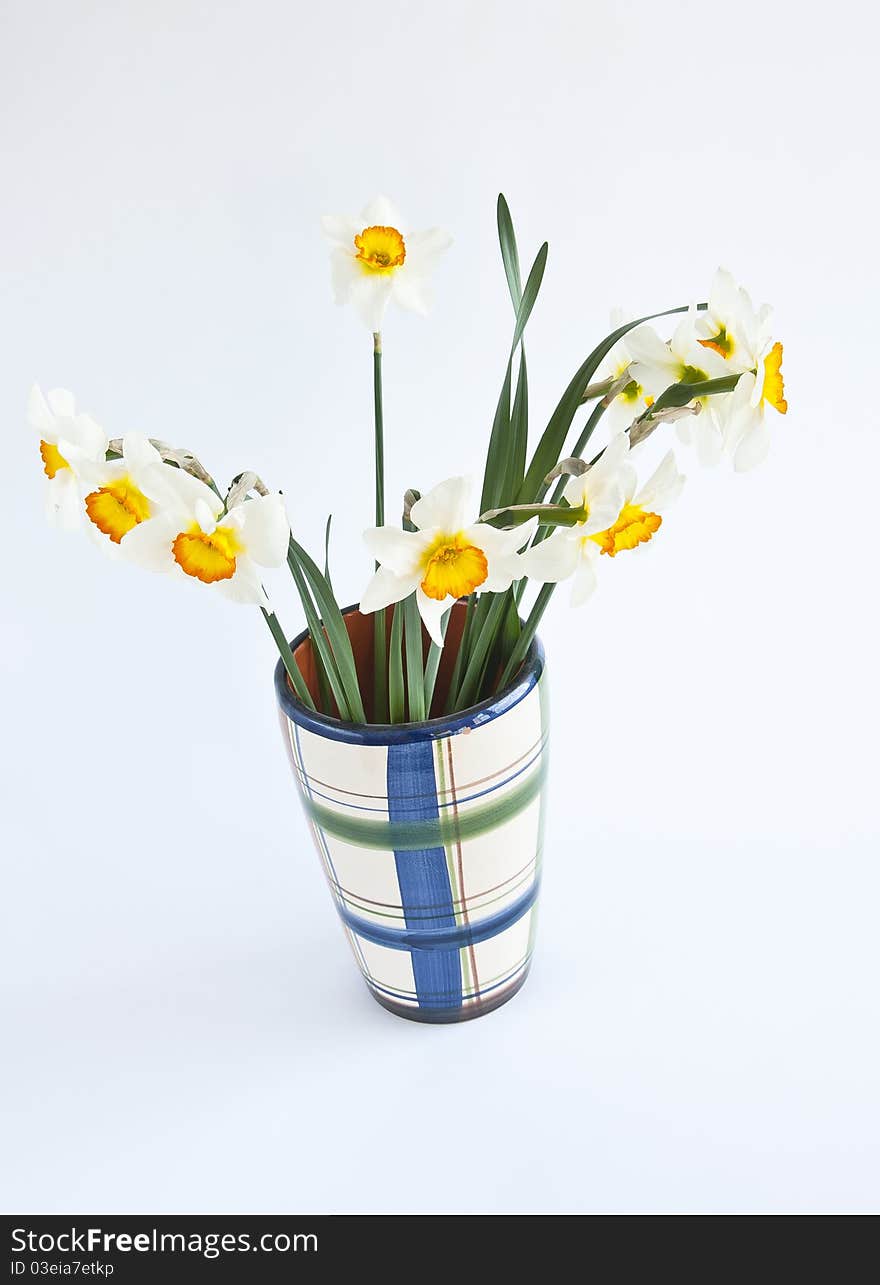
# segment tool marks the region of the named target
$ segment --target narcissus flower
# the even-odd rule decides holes
[[[604,421],[613,434],[628,427],[653,404],[654,398],[636,378],[630,378],[610,403],[604,415]],[[626,343],[626,338],[621,338],[610,350],[600,373],[601,380],[611,379],[618,382],[629,369],[634,358]],[[616,310],[611,313],[612,330],[624,324],[626,319],[621,311]]]
[[[241,501],[226,512],[223,502],[208,485],[180,470],[165,465],[161,488],[161,510],[155,519],[138,527],[124,540],[124,552],[137,563],[153,571],[178,573],[207,585],[216,585],[221,593],[234,600],[269,607],[258,567],[277,567],[286,559],[290,530],[281,495],[277,493]]]
[[[739,286],[728,271],[718,267],[711,285],[707,310],[699,312],[695,322],[695,333],[699,346],[712,350],[722,358],[729,372],[753,370],[758,356],[767,343],[770,308],[766,305],[756,311],[747,292]]]
[[[48,480],[47,493],[47,514],[68,528],[78,525],[83,516],[79,479],[80,463],[104,461],[108,439],[103,429],[88,415],[76,412],[75,397],[66,389],[53,389],[44,397],[38,385],[34,384],[29,393],[27,408],[28,424],[39,434],[39,448],[44,472]]]
[[[325,215],[322,220],[323,230],[333,246],[331,254],[332,282],[337,304],[351,302],[366,325],[374,332],[380,331],[387,304],[393,299],[402,308],[424,314],[428,311],[431,301],[430,275],[438,258],[451,245],[451,237],[439,228],[418,232],[407,232],[398,213],[387,199],[381,196],[374,199],[359,216]]]
[[[787,413],[788,404],[785,398],[782,370],[783,345],[777,341],[759,357],[756,370],[742,374],[734,391],[730,394],[724,429],[726,448],[733,458],[736,471],[745,471],[760,463],[766,456],[770,448],[771,432],[764,413],[769,406],[782,415]]]
[[[161,476],[169,469],[162,461],[160,454],[144,435],[130,432],[122,438],[122,456],[118,459],[81,460],[78,467],[80,488],[84,495],[83,506],[93,534],[108,551],[122,543],[136,527],[156,518],[161,511],[164,492]]]
[[[627,334],[627,345],[633,358],[632,373],[634,378],[646,388],[650,395],[657,397],[673,384],[680,382],[694,383],[723,376],[731,373],[723,357],[713,349],[700,346],[696,331],[697,310],[691,309],[678,324],[669,343],[664,343],[653,327],[646,325],[640,326]]]
[[[420,615],[432,640],[442,646],[441,624],[444,613],[459,599],[475,591],[502,592],[525,573],[518,552],[534,533],[537,523],[536,518],[508,532],[480,522],[467,524],[468,479],[457,477],[444,481],[412,505],[410,519],[416,530],[411,532],[387,525],[364,532],[365,544],[380,565],[361,598],[360,611],[366,614],[378,611],[415,593]]]
[[[647,325],[636,328],[627,337],[635,360],[632,367],[633,375],[654,397],[658,397],[671,385],[680,382],[696,383],[725,376],[732,373],[723,356],[712,347],[704,347],[698,338],[696,309],[691,309],[678,325],[669,344],[665,344],[653,328]],[[723,448],[723,404],[729,393],[694,399],[700,406],[701,414],[679,422],[679,435],[683,441],[694,444],[701,462],[708,465],[718,462]]]
[[[528,575],[539,581],[553,583],[573,577],[571,600],[573,606],[581,605],[591,596],[596,586],[596,569],[602,553],[613,557],[622,551],[633,549],[650,541],[663,522],[660,513],[679,493],[684,481],[677,469],[673,453],[669,452],[646,484],[638,492],[636,472],[627,459],[628,439],[622,434],[613,440],[598,463],[578,478],[572,478],[566,486],[565,497],[573,506],[583,505],[589,514],[586,521],[572,528],[557,528],[550,537],[525,552],[523,559]],[[604,503],[598,505],[591,499],[602,492]],[[599,477],[590,477],[600,469]]]

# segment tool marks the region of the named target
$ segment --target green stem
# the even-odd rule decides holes
[[[436,681],[442,654],[442,648],[432,641],[425,664],[424,681],[424,696],[425,718],[430,718]],[[447,612],[441,623],[441,630],[444,642],[451,612]]]
[[[287,673],[297,696],[309,709],[314,710],[315,706],[301,671],[293,654],[288,640],[274,612],[268,612],[261,607],[262,614],[268,625],[274,639]]]
[[[607,408],[603,400],[595,406],[577,440],[571,453],[572,457],[581,457],[585,447],[602,416]],[[551,498],[551,503],[558,504],[561,498],[567,479],[560,477]]]
[[[464,660],[469,644],[470,636],[473,626],[475,607],[475,594],[470,594],[467,599],[465,610],[465,621],[450,680],[444,713],[448,714],[455,711],[455,700],[460,682]]]
[[[424,693],[424,679],[422,637],[422,625],[415,594],[410,594],[404,601],[404,617],[408,718],[412,722],[420,722],[425,720]]]
[[[519,639],[501,676],[497,690],[502,690],[518,671],[527,653],[551,596],[556,587],[556,583],[548,583],[543,585],[537,596]]]
[[[498,629],[501,624],[508,605],[507,594],[500,593],[483,596],[492,600],[486,614],[484,623],[477,633],[461,686],[456,699],[456,709],[466,709],[474,701],[484,669],[486,659],[494,645]]]
[[[375,468],[375,523],[378,528],[385,525],[384,465],[384,433],[382,379],[382,341],[380,332],[374,332],[373,337],[374,432]],[[374,701],[373,720],[379,723],[386,721],[389,715],[388,698],[386,612],[382,610],[374,613]]]
[[[403,644],[403,630],[404,608],[402,602],[394,604],[390,641],[388,697],[389,712],[388,721],[392,723],[403,723],[405,714],[404,705],[404,687],[402,654]]]

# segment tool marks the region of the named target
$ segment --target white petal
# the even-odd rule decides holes
[[[381,331],[383,318],[392,294],[393,286],[392,275],[365,273],[355,264],[356,277],[352,282],[350,294],[351,301],[358,315],[371,332]]]
[[[467,520],[468,502],[471,489],[471,479],[463,476],[450,478],[438,484],[418,500],[413,506],[410,514],[412,523],[419,529],[437,528],[444,533],[456,533],[462,530]]]
[[[204,534],[212,534],[220,515],[216,508],[205,499],[200,498],[196,500],[193,512],[194,518]],[[231,519],[232,526],[240,526],[240,520]]]
[[[27,420],[29,425],[37,431],[44,440],[48,440],[47,435],[54,433],[55,424],[53,415],[38,385],[35,383],[29,391],[27,405]]]
[[[741,472],[746,471],[760,464],[766,457],[770,449],[771,433],[769,428],[765,421],[761,418],[751,430],[745,433],[736,449],[734,457],[734,467],[736,471]]]
[[[596,499],[589,504],[588,517],[576,528],[581,536],[593,534],[607,529],[617,520],[624,505],[627,501],[625,491],[618,485],[607,485]]]
[[[172,546],[178,532],[173,524],[161,515],[155,518],[139,523],[123,537],[120,546],[126,559],[147,570],[168,573],[176,567]]]
[[[380,564],[399,576],[414,576],[419,570],[421,556],[428,542],[420,532],[408,532],[392,526],[386,526],[379,528],[371,528],[364,532],[363,539],[369,551]]]
[[[162,465],[162,460],[160,454],[143,433],[129,432],[122,439],[123,454],[126,464],[133,473],[151,469]]]
[[[47,397],[48,404],[52,414],[59,418],[75,417],[75,399],[73,393],[65,389],[53,389],[48,392]]]
[[[539,518],[535,516],[524,523],[509,530],[501,530],[484,523],[475,523],[465,529],[463,533],[465,540],[484,551],[488,558],[505,556],[515,553],[531,540],[538,527]]]
[[[65,420],[62,432],[69,440],[74,443],[78,451],[98,461],[104,460],[108,446],[108,438],[104,429],[88,414],[78,414],[71,420]]]
[[[554,583],[568,578],[576,570],[579,560],[579,538],[566,531],[560,530],[555,531],[546,539],[532,546],[521,555],[522,568],[529,577],[539,582]]]
[[[395,303],[404,310],[413,312],[423,316],[427,315],[433,301],[433,290],[426,278],[414,270],[409,270],[408,265],[395,270],[392,279],[392,297]]]
[[[635,497],[635,504],[654,512],[661,511],[674,501],[680,493],[685,480],[678,470],[674,453],[671,449],[665,456],[658,467]],[[718,441],[720,451],[720,435]]]
[[[286,560],[290,535],[290,527],[281,494],[276,493],[251,499],[238,506],[242,516],[242,541],[247,551],[247,555],[260,565],[267,567],[278,567]]]
[[[692,430],[692,436],[696,451],[698,462],[705,467],[714,467],[719,461],[723,452],[723,438],[721,430],[716,421],[708,414],[704,412],[698,416]]]
[[[383,226],[392,227],[399,231],[403,230],[399,213],[389,199],[382,195],[378,195],[364,207],[361,217],[363,221],[360,227]]]
[[[246,604],[255,604],[268,608],[270,604],[261,582],[259,572],[246,556],[238,555],[236,559],[236,570],[230,579],[217,582],[221,594],[233,601]]]
[[[70,469],[61,469],[47,484],[47,511],[52,521],[67,530],[76,529],[81,523],[84,516],[84,510],[75,475]]]
[[[416,599],[420,615],[427,631],[433,642],[438,646],[443,647],[442,619],[445,613],[453,604],[454,600],[449,594],[442,600],[438,600],[428,597],[419,586],[416,591]]]
[[[348,251],[338,248],[331,253],[331,282],[336,303],[342,305],[350,300],[353,288],[363,275],[362,269],[358,265],[357,258],[353,251]]]
[[[350,254],[354,252],[354,238],[362,229],[363,225],[352,216],[340,215],[324,215],[321,220],[322,230],[327,238],[343,247]]]
[[[668,347],[653,328],[648,325],[641,325],[626,334],[626,343],[632,360],[653,367],[667,368],[675,360]]]
[[[359,606],[361,613],[366,615],[380,610],[407,597],[419,584],[419,575],[400,576],[386,568],[381,568],[374,573],[363,594]]]
[[[405,240],[406,258],[405,266],[418,267],[422,272],[432,268],[440,257],[452,245],[452,237],[444,230],[436,227],[427,230],[409,234]]]
[[[595,565],[598,560],[599,552],[597,546],[587,543],[583,548],[581,557],[573,579],[570,601],[572,607],[581,606],[590,598],[596,587],[597,579]]]
[[[223,502],[207,484],[184,470],[162,462],[161,466],[145,471],[139,482],[145,494],[170,512],[175,514],[182,527],[195,519],[196,510],[201,506],[201,513],[209,512],[211,524],[223,509]]]

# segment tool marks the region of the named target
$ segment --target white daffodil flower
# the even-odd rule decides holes
[[[80,459],[77,466],[79,487],[84,496],[83,507],[89,523],[89,531],[106,552],[114,553],[136,527],[156,519],[161,512],[165,489],[162,483],[163,474],[168,470],[157,450],[142,433],[128,433],[122,439],[122,457],[117,459]]]
[[[657,398],[671,385],[682,381],[695,383],[732,374],[723,357],[711,347],[704,347],[697,336],[697,312],[692,307],[678,325],[669,344],[665,343],[651,326],[639,326],[627,336],[634,359],[632,370],[634,378],[645,387],[652,397]],[[678,432],[682,441],[694,445],[701,463],[711,465],[720,459],[723,449],[724,402],[730,394],[717,394],[711,397],[695,398],[702,408],[699,415],[679,421]]]
[[[724,447],[733,458],[734,467],[738,472],[746,471],[763,461],[769,450],[772,433],[764,415],[768,406],[784,416],[789,406],[784,395],[784,384],[782,372],[783,345],[776,341],[759,357],[756,370],[742,374],[734,390],[727,399],[728,406],[724,422]]]
[[[416,531],[406,531],[387,525],[364,532],[365,543],[379,564],[359,603],[362,614],[374,613],[415,593],[419,611],[428,634],[438,646],[443,644],[441,624],[444,613],[459,599],[479,589],[490,592],[503,592],[525,573],[518,550],[532,537],[537,525],[536,517],[508,532],[480,522],[467,524],[467,504],[470,487],[467,478],[454,477],[438,485],[412,505],[410,519]]]
[[[612,433],[626,429],[652,405],[654,399],[635,378],[631,378],[609,404],[604,415],[604,421]],[[598,379],[619,381],[632,364],[633,356],[624,337],[611,348],[601,369]],[[611,326],[614,331],[628,320],[622,310],[616,309],[611,312]]]
[[[534,546],[522,556],[527,572],[536,581],[555,582],[573,577],[571,605],[580,606],[592,595],[597,583],[597,565],[602,553],[613,557],[621,551],[635,548],[650,541],[662,523],[660,512],[678,497],[685,480],[678,471],[673,452],[669,451],[655,472],[641,489],[637,491],[637,475],[618,438],[614,440],[596,465],[566,486],[566,497],[571,504],[583,503],[589,514],[588,521],[573,528],[559,528],[546,540]],[[590,482],[590,477],[605,461],[613,446],[615,453],[605,466],[605,475]],[[606,523],[602,520],[612,510],[615,515]],[[604,491],[601,504],[592,498]]]
[[[67,528],[78,526],[84,516],[79,480],[79,465],[83,463],[104,461],[108,440],[104,431],[90,416],[76,411],[74,394],[64,389],[53,389],[44,397],[38,385],[34,384],[30,391],[27,406],[28,425],[39,434],[39,448],[47,480],[47,515]]]
[[[723,359],[728,373],[754,370],[759,355],[765,348],[769,338],[768,326],[771,310],[766,304],[756,311],[746,290],[739,286],[728,270],[718,267],[711,285],[707,310],[699,313],[696,319],[695,332],[699,345],[712,350]]]
[[[404,232],[402,220],[388,199],[380,195],[367,205],[360,216],[326,215],[321,219],[324,233],[333,245],[331,253],[332,283],[337,304],[351,302],[361,318],[373,333],[380,331],[387,304],[393,299],[400,307],[425,315],[429,309],[432,297],[429,277],[438,259],[451,243],[450,235],[438,227],[420,232]]]
[[[581,475],[568,478],[562,495],[570,506],[584,511],[584,519],[573,527],[558,527],[545,539],[529,548],[522,556],[523,568],[529,577],[542,582],[557,582],[573,577],[571,605],[580,605],[590,597],[596,585],[596,564],[600,551],[593,537],[610,528],[617,520],[623,507],[632,469],[627,462],[630,445],[628,434],[621,432],[614,436],[597,462]]]
[[[153,521],[145,523],[127,536],[122,549],[133,561],[150,570],[184,575],[208,585],[217,585],[219,593],[235,601],[270,606],[257,567],[278,567],[287,556],[290,530],[282,496],[278,493],[242,500],[226,512],[223,502],[208,485],[179,469],[165,465],[159,488],[154,477],[151,481],[161,496],[161,510]]]

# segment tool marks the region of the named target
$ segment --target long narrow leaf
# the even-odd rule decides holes
[[[487,454],[480,506],[481,511],[495,506],[503,492],[506,469],[506,459],[505,452],[509,430],[512,363],[508,360],[506,371],[493,422]]]
[[[483,626],[476,635],[472,651],[457,699],[457,709],[465,709],[474,702],[485,668],[486,661],[495,643],[497,632],[503,621],[503,615],[507,607],[507,597],[503,594],[484,595],[491,598],[491,603]]]
[[[424,699],[425,717],[430,719],[436,681],[442,654],[442,648],[432,641],[425,664],[424,685]],[[447,612],[444,616],[441,623],[441,631],[445,642],[446,634],[451,612]]]
[[[419,722],[425,720],[423,655],[422,648],[422,626],[415,595],[411,593],[404,602],[404,622],[408,709],[410,721]]]
[[[573,377],[553,413],[533,455],[517,499],[521,504],[541,500],[547,490],[544,479],[559,459],[568,433],[585,391],[599,366],[613,347],[629,330],[656,318],[686,312],[689,306],[685,305],[641,317],[618,328],[606,337],[585,360]],[[705,310],[707,303],[701,303],[698,307]]]
[[[320,570],[305,550],[291,536],[287,563],[292,567],[294,561],[299,563],[312,591],[329,640],[352,720],[362,722],[366,720],[351,643],[340,609],[333,594]]]
[[[541,247],[532,266],[518,307],[512,343],[501,393],[495,415],[487,456],[481,500],[481,510],[496,507],[502,500],[507,473],[507,454],[509,447],[510,394],[513,359],[540,289],[547,258],[548,246],[546,241]]]
[[[351,721],[351,714],[344,687],[340,679],[335,660],[322,624],[314,605],[305,577],[297,561],[293,559],[288,563],[301,601],[310,634],[315,662],[319,672],[323,672],[335,699],[341,720]]]
[[[497,204],[497,222],[499,239],[505,272],[514,308],[518,309],[522,294],[522,290],[519,257],[512,219],[507,201],[503,194],[499,194]]]
[[[507,501],[518,495],[524,476],[528,443],[528,384],[525,351],[521,345],[520,361],[515,396],[510,418],[508,464],[501,502]]]
[[[389,722],[400,723],[404,721],[404,690],[402,644],[403,621],[404,615],[402,603],[398,602],[394,606],[389,648],[388,673],[388,688]]]

